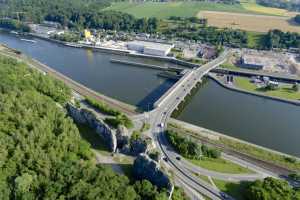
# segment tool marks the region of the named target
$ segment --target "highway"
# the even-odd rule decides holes
[[[231,197],[227,196],[224,199],[224,194],[218,190],[218,189],[199,179],[196,175],[191,172],[190,167],[186,165],[186,163],[181,161],[177,159],[179,156],[172,148],[168,143],[164,133],[166,126],[167,122],[172,113],[177,107],[198,83],[201,82],[202,77],[206,74],[212,69],[225,62],[230,52],[224,51],[218,58],[196,69],[190,71],[178,81],[179,82],[175,85],[155,104],[156,108],[147,114],[149,118],[149,122],[151,126],[151,130],[152,136],[156,145],[160,150],[163,156],[168,159],[167,163],[171,168],[177,178],[181,181],[187,186],[191,188],[195,191],[208,197],[213,200],[228,199],[234,199]],[[192,196],[196,196],[196,194]]]

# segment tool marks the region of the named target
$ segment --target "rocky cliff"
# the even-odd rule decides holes
[[[136,179],[140,180],[142,179],[146,179],[148,180],[159,188],[165,188],[169,190],[170,191],[172,191],[173,186],[170,179],[161,169],[159,163],[151,159],[148,155],[144,154],[140,154],[135,160],[134,162],[133,169],[133,173]]]
[[[81,109],[76,107],[71,104],[67,104],[67,110],[69,114],[74,120],[76,122],[82,124],[86,124],[91,128],[95,130],[103,139],[108,146],[110,150],[110,151],[115,152],[117,147],[117,143],[116,132],[108,126],[100,119],[97,118],[95,114],[91,111],[87,109]]]

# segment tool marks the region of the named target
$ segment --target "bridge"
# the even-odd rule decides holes
[[[153,110],[147,113],[151,127],[150,131],[151,131],[153,139],[155,143],[160,150],[163,156],[167,158],[168,160],[167,164],[175,173],[176,178],[182,182],[190,189],[199,193],[203,194],[212,199],[217,200],[223,199],[222,194],[219,190],[215,188],[203,181],[198,178],[190,171],[188,166],[183,162],[177,160],[178,154],[173,151],[166,138],[164,133],[166,124],[172,113],[197,84],[202,80],[203,76],[207,74],[211,70],[224,63],[227,59],[230,54],[226,49],[218,58],[198,68],[190,70],[184,74],[184,76],[165,93],[159,100],[155,102]],[[195,199],[198,199],[195,192]],[[230,197],[227,199],[231,199]]]

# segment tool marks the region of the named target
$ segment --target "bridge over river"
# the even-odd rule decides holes
[[[227,59],[230,54],[226,49],[218,58],[198,68],[187,71],[184,76],[165,93],[159,100],[155,102],[153,110],[145,114],[149,120],[151,127],[151,131],[153,139],[155,143],[162,153],[168,160],[167,164],[175,173],[176,178],[183,182],[188,188],[205,195],[212,199],[223,199],[220,191],[196,177],[189,169],[189,167],[182,162],[177,160],[178,154],[175,153],[169,145],[167,141],[164,133],[166,126],[165,126],[172,113],[197,84],[202,80],[203,76],[207,74],[211,70],[224,63]],[[196,193],[195,194],[195,199],[198,199]]]

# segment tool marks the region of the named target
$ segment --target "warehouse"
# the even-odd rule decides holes
[[[241,57],[241,65],[242,63],[241,67],[246,68],[259,70],[263,69],[265,65],[268,65],[268,58],[255,56],[256,55],[245,55]]]
[[[174,46],[173,44],[159,43],[154,42],[138,41],[132,41],[127,43],[127,47],[129,50],[133,50],[138,52],[141,53],[150,55],[161,56],[166,56]]]

